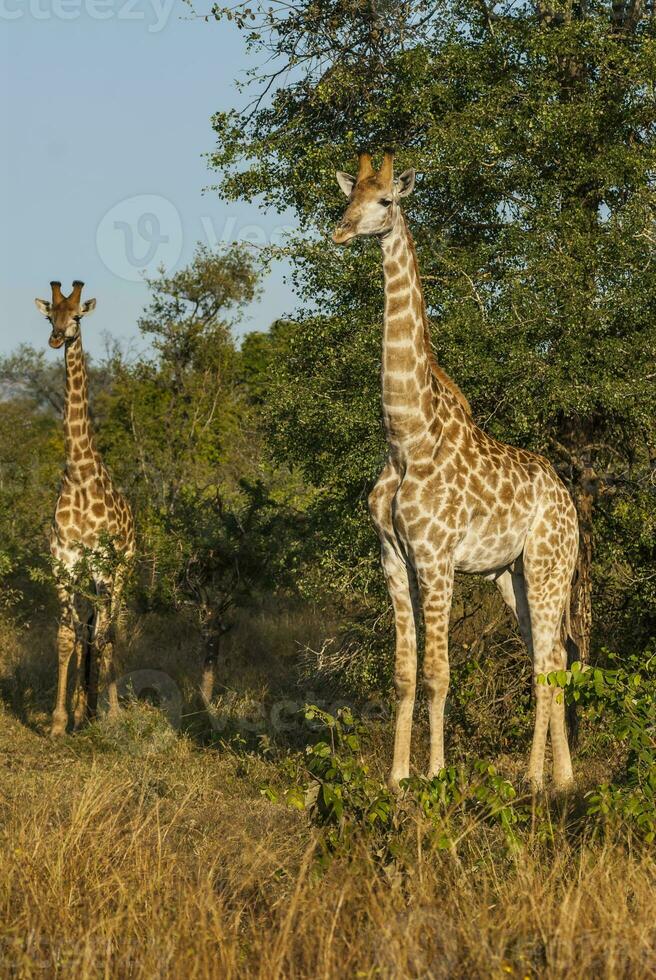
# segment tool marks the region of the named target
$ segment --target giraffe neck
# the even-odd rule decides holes
[[[432,366],[433,358],[430,345],[423,294],[413,241],[404,217],[400,209],[392,230],[381,239],[385,287],[385,309],[382,362],[382,393],[383,415],[388,441],[393,451],[404,457],[427,436],[436,413],[437,385]]]
[[[88,392],[88,378],[86,364],[80,336],[67,342],[65,352],[66,378],[64,416],[64,426],[66,469],[70,478],[75,481],[83,481],[98,469],[98,456],[95,449],[93,432],[89,415]]]

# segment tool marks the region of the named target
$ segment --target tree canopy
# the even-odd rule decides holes
[[[593,535],[613,522],[621,539],[634,519],[649,527],[647,553],[653,562],[653,484],[651,480],[655,413],[656,295],[652,265],[654,242],[656,20],[640,2],[576,4],[405,3],[397,5],[307,1],[290,8],[282,3],[232,8],[258,58],[246,109],[214,116],[217,147],[212,157],[220,193],[230,199],[260,199],[265,207],[293,208],[301,230],[290,242],[300,303],[288,354],[273,376],[268,419],[281,457],[296,464],[320,490],[314,512],[325,561],[342,582],[359,568],[368,582],[375,545],[363,504],[384,450],[378,423],[377,370],[382,303],[380,260],[374,242],[359,243],[339,255],[326,238],[342,204],[333,171],[352,167],[357,149],[396,148],[399,169],[414,166],[420,176],[409,206],[438,358],[467,394],[479,422],[497,437],[548,454],[568,483],[578,507],[582,531],[580,574],[588,591]],[[610,574],[598,547],[597,579],[603,586]]]

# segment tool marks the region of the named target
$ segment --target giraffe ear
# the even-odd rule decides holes
[[[415,169],[409,169],[400,174],[396,182],[398,187],[398,197],[405,197],[411,194],[415,185]]]
[[[95,309],[96,305],[96,300],[97,299],[93,298],[86,301],[82,304],[81,310],[82,316],[90,313]]]
[[[35,298],[34,302],[38,309],[44,316],[49,317],[51,313],[51,306],[50,302],[37,298]]]
[[[347,197],[350,197],[351,193],[356,182],[356,178],[343,171],[336,171],[336,178],[340,188]]]

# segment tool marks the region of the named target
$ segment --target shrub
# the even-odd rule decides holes
[[[614,741],[624,748],[624,761],[612,780],[602,784],[587,796],[587,814],[604,823],[620,820],[648,842],[656,840],[656,651],[649,648],[643,652],[621,658],[611,652],[606,655],[610,666],[585,669],[577,662],[569,670],[555,672],[542,679],[545,683],[562,688],[566,701],[581,706],[588,721],[604,723],[604,738],[610,742]]]
[[[475,825],[482,822],[501,829],[506,845],[517,844],[517,831],[531,820],[531,808],[526,799],[519,799],[514,787],[487,762],[476,760],[469,766],[449,766],[431,779],[416,776],[402,781],[399,795],[395,794],[372,774],[362,755],[362,746],[368,735],[366,727],[346,707],[332,715],[313,705],[305,708],[305,721],[318,729],[322,738],[306,747],[305,754],[287,759],[286,770],[292,784],[281,795],[289,806],[307,810],[312,821],[321,828],[327,854],[348,851],[355,838],[365,839],[384,863],[403,855],[407,835],[403,832],[418,828],[424,845],[440,849],[451,848]],[[271,800],[278,800],[279,794],[269,786],[264,792]]]
[[[123,708],[116,718],[104,717],[95,720],[77,736],[75,743],[84,752],[88,748],[94,752],[119,754],[140,757],[170,753],[177,747],[179,740],[178,735],[172,727],[163,711],[148,704],[135,700]]]

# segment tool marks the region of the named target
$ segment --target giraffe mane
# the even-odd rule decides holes
[[[434,352],[430,335],[429,322],[426,309],[415,242],[406,220],[403,215],[409,249],[420,290],[421,306],[421,311],[424,333],[424,344],[432,373],[440,383],[444,385],[458,401],[469,417],[472,415],[471,407],[466,397],[459,387],[438,364]]]

